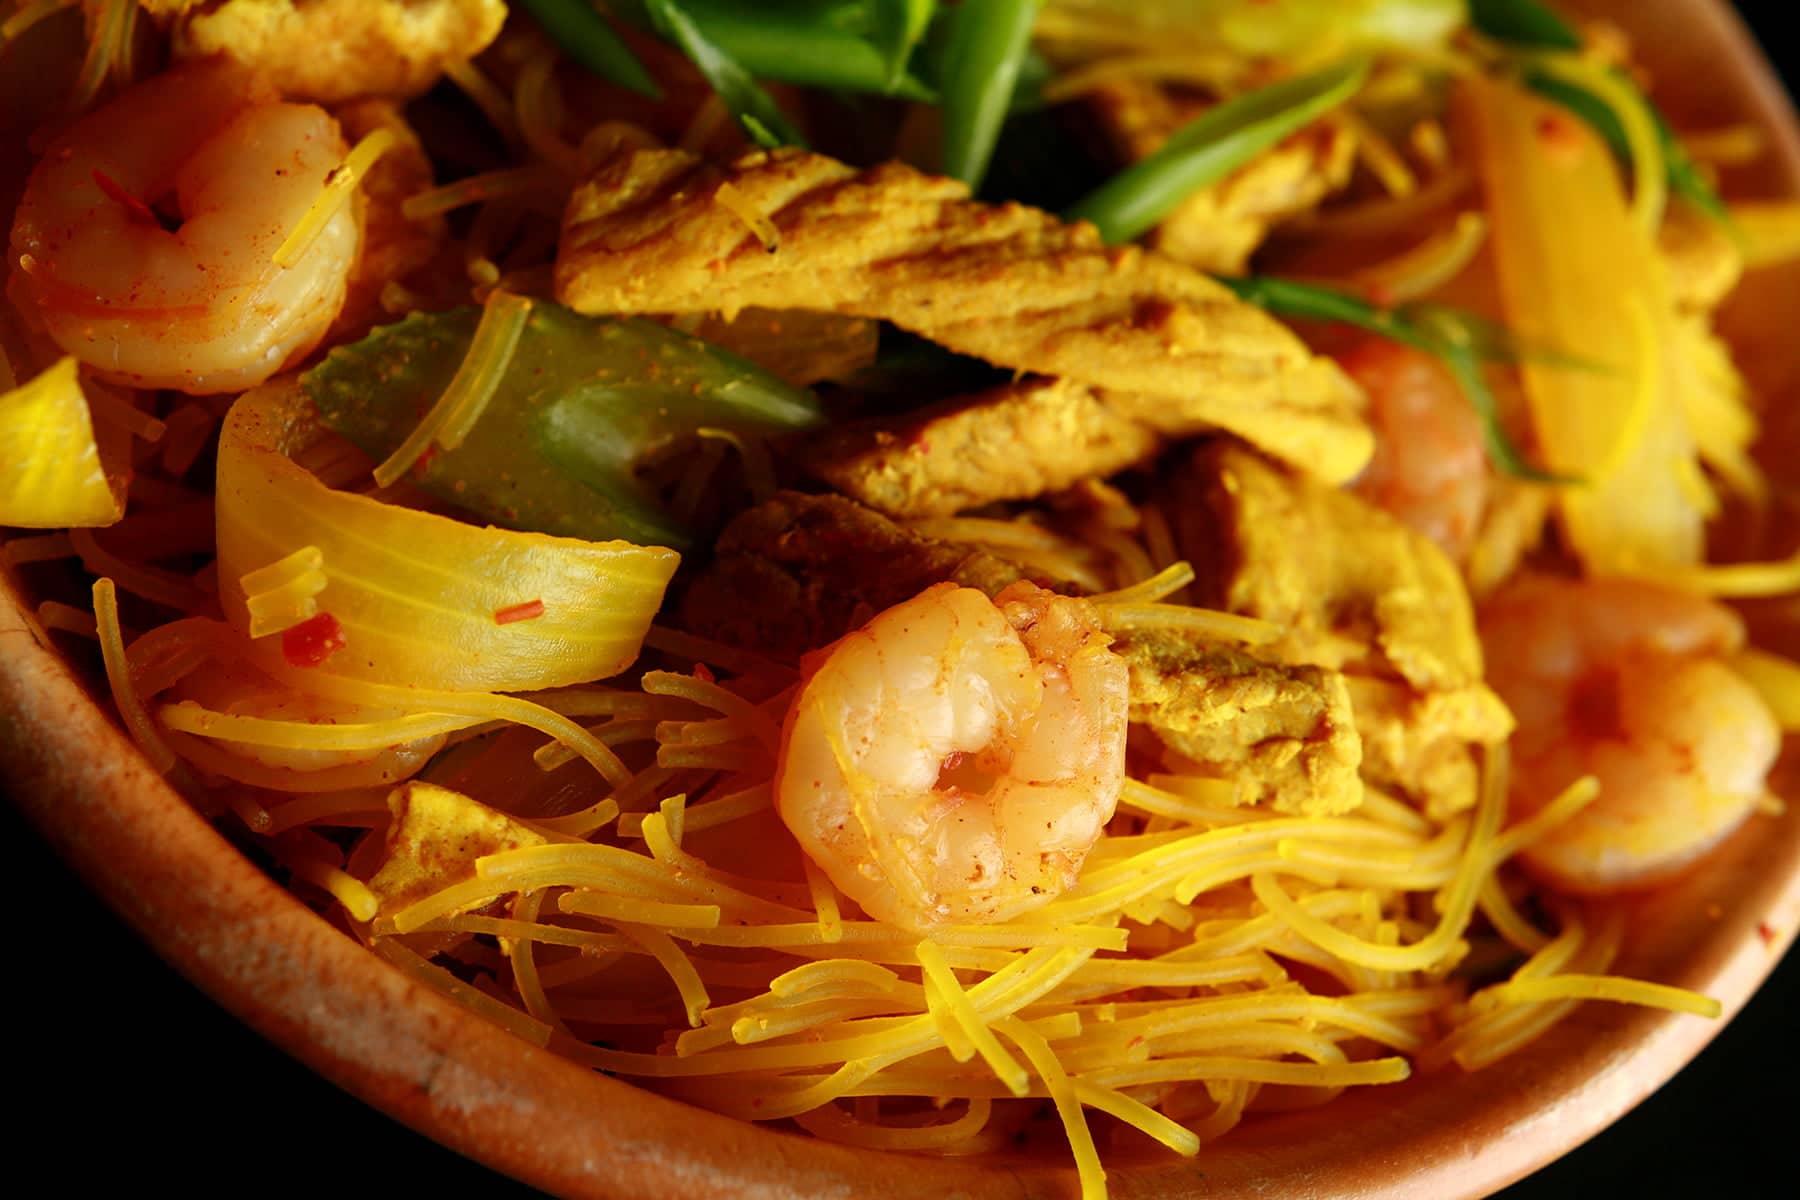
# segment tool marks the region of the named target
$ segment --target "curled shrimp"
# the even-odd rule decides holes
[[[253,387],[316,346],[341,306],[362,235],[354,205],[341,206],[288,267],[273,260],[347,152],[336,122],[316,106],[282,103],[273,92],[222,64],[202,63],[159,74],[73,124],[52,144],[30,176],[13,225],[10,250],[20,291],[32,302],[50,338],[104,379],[134,386],[212,394]]]
[[[1744,643],[1743,625],[1732,611],[1708,600],[1647,583],[1618,579],[1577,581],[1523,575],[1496,594],[1479,615],[1491,683],[1517,717],[1511,785],[1514,812],[1529,815],[1584,774],[1598,778],[1600,795],[1586,808],[1525,851],[1524,864],[1566,891],[1604,893],[1651,885],[1681,870],[1737,829],[1764,796],[1766,778],[1780,748],[1779,726],[1758,694],[1721,659]]]
[[[1068,888],[1114,810],[1123,785],[1127,714],[1127,670],[1085,603],[1020,581],[991,599],[978,590],[942,583],[888,610],[819,654],[788,715],[776,777],[777,808],[805,851],[839,888],[876,919],[921,930],[940,923],[1002,921],[1047,902]]]
[[[1353,489],[1435,542],[1459,564],[1467,559],[1489,500],[1490,481],[1482,424],[1451,376],[1429,354],[1374,337],[1359,344],[1340,360],[1348,373],[1364,388],[1370,399],[1370,422],[1376,434],[1376,452]]]

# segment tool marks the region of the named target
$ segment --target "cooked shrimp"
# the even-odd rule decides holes
[[[355,206],[343,205],[289,267],[276,265],[274,256],[347,152],[336,122],[318,107],[280,102],[272,91],[215,62],[159,74],[75,123],[50,146],[29,179],[11,234],[12,262],[51,339],[106,379],[135,386],[207,393],[242,391],[261,382],[317,344],[341,305],[361,238]],[[173,210],[177,228],[164,228],[163,212]]]
[[[978,590],[943,583],[883,612],[821,653],[789,714],[776,779],[778,809],[805,851],[839,888],[878,920],[922,930],[940,923],[1002,921],[1047,902],[1068,888],[1114,810],[1123,784],[1127,710],[1127,668],[1096,624],[1089,604],[1020,581],[991,599]]]
[[[1490,481],[1481,423],[1445,368],[1426,354],[1384,339],[1366,339],[1340,360],[1347,371],[1366,391],[1370,400],[1370,422],[1377,436],[1374,456],[1353,489],[1435,542],[1459,564],[1467,559],[1488,502]]]
[[[1511,796],[1515,810],[1528,815],[1584,774],[1597,777],[1601,789],[1594,803],[1525,851],[1525,865],[1565,890],[1602,894],[1656,883],[1698,858],[1739,827],[1765,794],[1765,779],[1780,747],[1780,728],[1757,693],[1721,660],[1745,641],[1742,623],[1728,608],[1685,593],[1629,580],[1572,581],[1525,575],[1503,589],[1482,610],[1480,618],[1491,684],[1517,716]]]

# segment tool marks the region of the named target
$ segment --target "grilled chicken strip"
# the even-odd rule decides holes
[[[813,474],[845,494],[889,516],[903,518],[945,516],[995,501],[1027,499],[1067,487],[1083,478],[1109,476],[1152,455],[1162,442],[1156,429],[1108,402],[1106,394],[1070,380],[1031,379],[944,401],[895,418],[882,418],[828,429],[797,448],[798,457]]]
[[[1070,225],[1031,207],[974,203],[964,185],[891,163],[861,172],[826,157],[794,150],[752,154],[723,169],[676,149],[622,153],[574,192],[565,218],[556,271],[557,298],[583,313],[726,311],[754,306],[832,312],[886,320],[948,348],[1007,367],[1133,396],[1146,407],[1178,402],[1210,426],[1233,431],[1279,457],[1336,482],[1351,477],[1365,464],[1373,446],[1357,389],[1332,361],[1314,356],[1290,331],[1191,267],[1135,247],[1106,247],[1089,224]]]

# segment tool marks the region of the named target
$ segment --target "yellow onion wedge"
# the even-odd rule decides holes
[[[1570,114],[1512,84],[1471,77],[1466,83],[1492,227],[1491,243],[1507,322],[1527,344],[1574,348],[1588,365],[1529,359],[1521,366],[1534,428],[1549,470],[1585,481],[1559,491],[1560,516],[1571,544],[1590,573],[1650,574],[1700,561],[1705,514],[1710,504],[1681,396],[1672,349],[1676,341],[1673,298],[1650,232],[1634,217],[1612,153],[1588,127]]]
[[[75,359],[65,357],[26,383],[0,394],[0,525],[30,528],[100,527],[113,524],[123,516],[123,490],[114,488],[103,467],[86,398],[80,386]]]
[[[599,543],[474,525],[328,488],[289,458],[325,434],[306,395],[286,378],[249,392],[234,405],[221,430],[216,501],[221,603],[236,631],[248,634],[253,623],[240,579],[311,545],[321,552],[326,585],[315,597],[319,613],[330,618],[340,643],[312,669],[356,680],[452,691],[505,691],[552,687],[610,677],[633,662],[678,562],[676,552],[618,541]],[[258,646],[263,656],[280,654],[267,638]]]

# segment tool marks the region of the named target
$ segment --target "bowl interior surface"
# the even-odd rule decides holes
[[[28,633],[13,580],[0,578],[0,764],[9,794],[58,851],[161,955],[243,1021],[364,1100],[446,1145],[538,1187],[568,1195],[625,1198],[874,1194],[998,1198],[1074,1195],[1074,1172],[1062,1153],[947,1161],[856,1150],[708,1114],[585,1070],[522,1043],[393,971],[281,891],[151,772],[77,677]],[[1624,1006],[1588,1004],[1527,1050],[1473,1075],[1451,1069],[1387,1087],[1355,1089],[1323,1108],[1254,1119],[1189,1161],[1133,1140],[1105,1153],[1114,1196],[1238,1198],[1275,1193],[1298,1200],[1449,1200],[1486,1195],[1578,1145],[1660,1086],[1709,1041],[1718,1023]],[[1618,971],[1707,992],[1735,1013],[1779,960],[1800,921],[1800,804],[1778,817],[1760,817],[1693,872],[1638,901]],[[1800,199],[1800,134],[1785,94],[1727,6],[1718,0],[1585,0],[1567,7],[1608,16],[1630,33],[1677,125],[1707,128],[1753,120],[1769,133],[1773,153],[1726,178],[1732,196]],[[1800,395],[1800,354],[1784,304],[1800,285],[1800,265],[1751,274],[1721,318],[1758,393],[1772,399]],[[1774,475],[1800,480],[1800,403],[1770,408],[1761,459]],[[1800,625],[1752,610],[1752,622],[1775,649],[1800,655]],[[1790,769],[1779,790],[1800,797]]]

